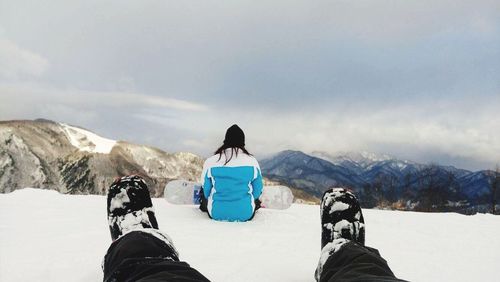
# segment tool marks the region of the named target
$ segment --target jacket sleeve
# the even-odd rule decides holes
[[[258,199],[261,196],[263,188],[263,182],[260,167],[257,162],[257,164],[254,167],[254,178],[252,182],[253,192],[252,192],[254,199]]]
[[[201,177],[201,181],[204,195],[207,200],[210,195],[212,187],[212,181],[210,173],[210,166],[205,161],[203,168],[202,174]]]

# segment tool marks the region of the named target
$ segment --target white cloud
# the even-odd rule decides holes
[[[32,107],[37,107],[54,103],[59,104],[71,105],[78,108],[90,108],[94,107],[105,108],[120,108],[136,110],[147,108],[169,109],[183,111],[205,111],[209,108],[202,104],[179,99],[153,96],[139,93],[135,93],[115,91],[92,91],[70,88],[64,89],[46,85],[26,82],[24,83],[0,83],[0,95],[4,104],[14,104],[25,105],[25,111],[27,111]]]
[[[172,108],[180,110],[195,111],[202,111],[207,110],[207,107],[204,105],[183,100],[168,98],[151,96],[141,95],[139,102],[146,105],[160,107]]]
[[[365,150],[391,154],[424,162],[433,161],[439,162],[442,155],[485,163],[492,165],[500,161],[500,116],[497,111],[500,106],[500,97],[490,100],[487,106],[476,98],[454,101],[436,99],[433,105],[429,105],[425,102],[417,102],[380,108],[366,108],[361,111],[345,110],[340,107],[336,107],[329,110],[319,109],[315,112],[288,114],[268,112],[257,117],[243,118],[233,111],[207,121],[207,123],[226,126],[234,122],[239,123],[246,132],[248,146],[258,154],[265,155],[284,149],[299,149],[307,152],[318,151],[336,152]],[[224,128],[215,128],[211,130],[219,134],[218,138],[222,140]],[[423,152],[433,152],[436,159],[426,159],[430,155],[418,156]],[[484,168],[471,165],[469,168]]]
[[[48,60],[38,54],[22,48],[13,42],[5,38],[0,37],[0,78],[9,79],[14,79],[24,75],[33,76],[39,76],[46,72],[49,66]]]

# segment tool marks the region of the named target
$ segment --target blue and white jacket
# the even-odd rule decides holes
[[[201,183],[203,184],[204,195],[207,200],[207,208],[210,215],[214,220],[229,221],[248,221],[252,216],[255,209],[255,204],[254,200],[260,197],[263,188],[262,177],[259,165],[255,158],[246,154],[238,149],[238,155],[234,154],[230,161],[224,165],[226,158],[223,152],[219,161],[219,153],[207,159],[204,164]],[[231,149],[225,149],[228,159],[231,154]]]

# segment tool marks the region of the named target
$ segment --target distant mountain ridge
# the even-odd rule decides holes
[[[275,179],[293,187],[303,190],[319,198],[326,189],[337,186],[350,188],[356,191],[364,201],[365,206],[376,206],[385,205],[405,209],[412,209],[416,206],[424,206],[430,210],[439,208],[444,209],[460,206],[462,210],[471,209],[489,204],[490,197],[491,171],[486,170],[474,172],[449,166],[444,166],[433,164],[427,165],[405,160],[401,160],[385,155],[379,156],[372,153],[360,152],[338,154],[334,155],[318,151],[308,154],[298,151],[287,150],[260,161],[263,174],[270,179]],[[430,203],[421,204],[427,201]]]

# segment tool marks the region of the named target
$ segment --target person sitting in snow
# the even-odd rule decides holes
[[[104,258],[102,265],[104,275],[103,282],[112,282],[203,281],[209,281],[205,276],[192,267],[186,262],[180,261],[179,253],[167,234],[159,230],[148,188],[144,180],[138,176],[127,176],[116,180],[108,190],[107,205],[108,222],[111,234],[112,242]],[[321,237],[321,252],[319,262],[315,274],[316,280],[320,282],[347,281],[405,281],[396,278],[386,262],[376,249],[365,246],[365,227],[363,215],[358,201],[352,193],[342,188],[334,188],[326,191],[323,195],[320,207],[320,212],[322,232]]]
[[[260,208],[260,203],[259,198],[262,193],[263,185],[261,171],[257,161],[245,148],[245,135],[243,131],[236,123],[227,129],[223,143],[215,152],[213,156],[209,157],[204,164],[201,179],[203,193],[201,199],[200,210],[207,212],[212,219],[224,221],[247,221],[252,219],[255,214],[256,210]]]

